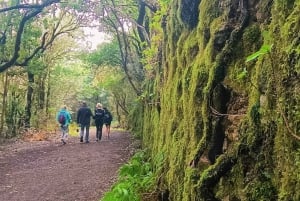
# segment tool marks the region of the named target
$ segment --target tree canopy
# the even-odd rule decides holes
[[[45,115],[47,120],[54,113],[53,109],[62,104],[71,104],[70,106],[75,111],[79,101],[84,99],[94,104],[100,101],[113,107],[118,116],[119,121],[125,127],[124,117],[129,114],[129,108],[134,102],[137,95],[141,95],[145,76],[144,65],[141,61],[145,48],[150,45],[149,24],[146,17],[146,6],[151,13],[155,11],[154,5],[140,1],[80,1],[76,0],[67,2],[58,0],[30,1],[20,1],[9,0],[0,2],[0,72],[2,72],[4,90],[2,98],[2,129],[16,121],[19,127],[39,127],[39,115]],[[27,98],[17,103],[21,109],[10,123],[4,121],[10,115],[7,106],[14,100],[14,95],[10,94],[13,81],[12,76],[17,76],[26,82],[27,87],[20,91]],[[103,32],[110,36],[110,42],[102,44],[96,51],[87,50],[79,41],[85,39],[83,27],[89,27]],[[59,83],[63,83],[64,88],[59,89]]]

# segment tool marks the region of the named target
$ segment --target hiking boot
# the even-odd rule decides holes
[[[85,143],[89,143],[89,141],[85,141]]]
[[[80,137],[80,142],[83,142],[83,137]]]
[[[61,140],[64,146],[66,143],[63,139],[62,139]]]

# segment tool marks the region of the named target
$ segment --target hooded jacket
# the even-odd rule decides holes
[[[69,112],[65,109],[63,109],[59,110],[59,112],[57,114],[56,119],[59,123],[59,117],[62,112],[65,116],[66,121],[65,122],[64,126],[68,126],[71,122],[71,116]]]

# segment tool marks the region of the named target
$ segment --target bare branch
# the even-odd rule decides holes
[[[145,3],[146,7],[148,7],[152,12],[156,12],[157,10],[157,6],[152,4],[150,3],[152,2],[148,2],[144,0],[141,0],[141,2]]]
[[[2,72],[4,71],[13,65],[14,65],[19,56],[19,53],[21,41],[22,36],[26,22],[37,15],[42,11],[42,9],[38,9],[34,11],[28,14],[29,15],[25,14],[25,15],[21,21],[19,25],[19,26],[16,37],[14,52],[12,58],[7,62],[1,65],[0,66],[0,72]]]
[[[53,44],[54,40],[58,37],[63,34],[69,33],[75,30],[79,27],[78,22],[76,19],[71,19],[63,25],[62,24],[62,20],[66,14],[66,12],[62,12],[58,21],[54,26],[52,30],[47,32],[43,34],[41,42],[39,46],[35,48],[33,52],[21,62],[17,62],[19,56],[18,52],[20,51],[21,39],[24,30],[25,22],[29,20],[31,18],[35,16],[33,15],[27,16],[25,15],[22,20],[19,27],[15,44],[15,49],[13,57],[7,62],[1,65],[0,66],[0,72],[4,71],[8,68],[14,65],[23,66],[27,66],[29,61],[35,57],[38,53],[42,53]],[[37,11],[35,11],[36,15],[42,11],[42,8]]]
[[[212,114],[216,116],[216,117],[229,116],[243,116],[247,114],[224,114],[219,112],[211,106],[209,106],[212,112]]]
[[[43,8],[55,3],[59,3],[61,1],[59,0],[48,0],[41,4],[20,4],[13,6],[0,9],[0,13],[14,10],[23,9],[43,9]]]
[[[7,62],[3,63],[0,64],[0,73],[6,70],[12,66],[16,64],[17,59],[19,58],[19,53],[21,44],[22,34],[23,36],[25,26],[27,22],[28,21],[36,16],[41,13],[44,8],[52,4],[60,2],[60,0],[48,0],[42,2],[44,3],[40,4],[33,4],[30,6],[34,6],[33,11],[26,11],[20,23],[18,28],[15,42],[14,51],[11,58]],[[13,9],[5,8],[8,9],[7,11],[17,9],[21,9],[22,5],[24,6],[25,4],[20,4],[12,7]],[[35,54],[30,56],[23,62],[22,63],[26,62],[26,60],[34,56],[40,49],[39,47],[33,52],[37,52]],[[4,9],[0,9],[0,13],[5,11],[2,10]],[[29,3],[25,5],[29,8]],[[27,62],[28,63],[29,59]]]
[[[27,66],[29,61],[41,50],[42,50],[45,44],[46,38],[46,37],[48,33],[47,32],[43,34],[42,39],[41,45],[34,50],[32,54],[28,57],[21,63],[16,62],[16,65],[21,66]]]
[[[300,136],[299,136],[294,132],[293,131],[291,127],[289,126],[289,122],[283,111],[281,107],[279,105],[279,111],[284,121],[284,122],[289,134],[293,137],[299,141],[300,141]]]

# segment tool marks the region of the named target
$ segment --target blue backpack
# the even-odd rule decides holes
[[[66,122],[66,117],[65,112],[60,112],[59,117],[58,115],[58,120],[60,124],[64,125]]]

